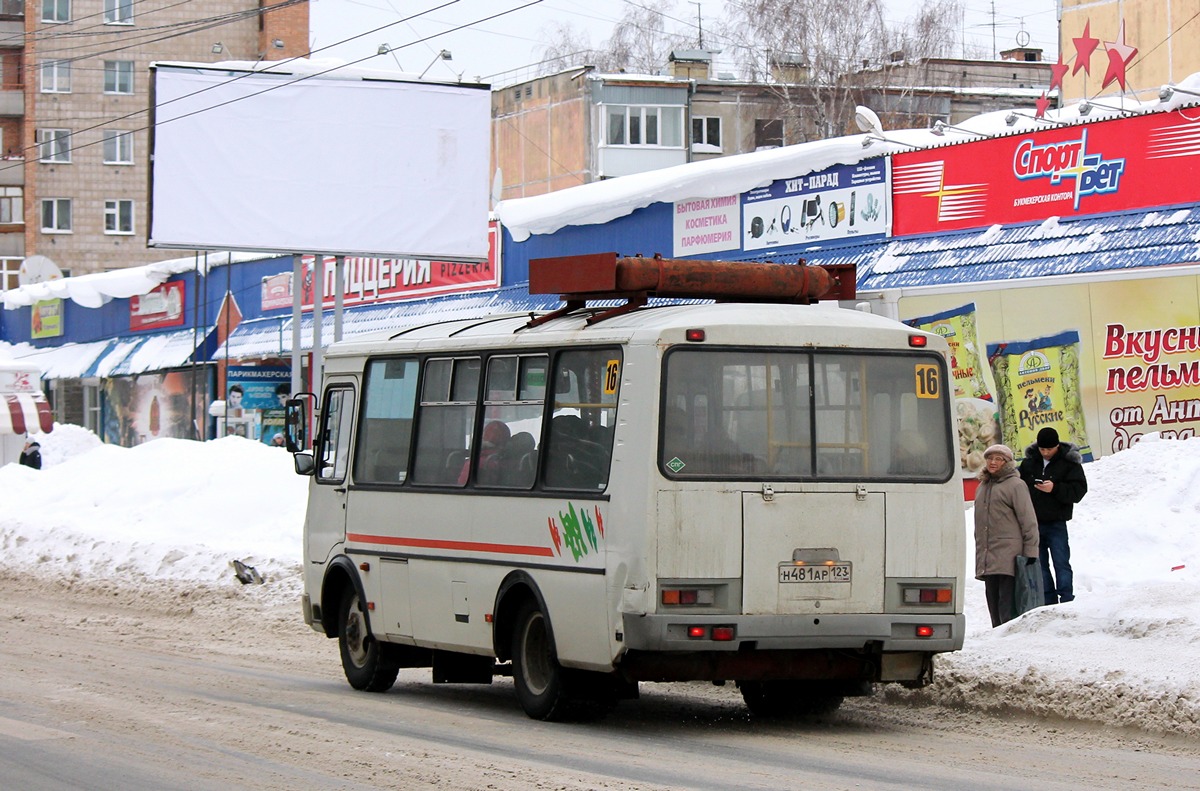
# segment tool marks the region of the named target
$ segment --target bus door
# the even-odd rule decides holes
[[[334,382],[325,390],[314,450],[316,467],[309,493],[306,530],[306,559],[310,562],[322,563],[326,561],[334,547],[345,540],[346,501],[352,433],[355,409],[355,392],[352,382]]]

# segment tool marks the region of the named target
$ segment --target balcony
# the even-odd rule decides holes
[[[0,117],[19,117],[24,116],[25,112],[24,103],[24,92],[19,89],[0,89]]]
[[[0,0],[0,20],[15,21],[21,25],[21,32],[23,33],[23,24],[25,13],[25,0]]]

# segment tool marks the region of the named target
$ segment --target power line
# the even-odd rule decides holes
[[[250,94],[225,101],[178,116],[170,120],[179,120],[272,91],[356,65],[377,56],[371,55],[290,80]],[[408,43],[394,49],[402,49],[419,44],[434,38],[502,17],[540,3],[545,0],[532,0],[522,5],[490,15]],[[313,51],[310,55],[375,33],[456,3],[461,0],[451,0],[441,5],[403,19],[383,25]],[[225,86],[262,72],[258,71],[249,71],[216,85],[209,86],[162,103],[159,107]],[[69,137],[73,139],[77,135],[145,114],[149,110],[138,110],[71,133]],[[63,154],[104,143],[100,140],[72,145]],[[273,69],[283,66],[302,58],[296,57],[270,63]],[[148,124],[133,130],[113,130],[134,133],[149,130],[153,125]],[[0,172],[16,167],[23,167],[24,163],[0,166]],[[21,149],[20,153],[42,149],[40,143],[33,146]]]

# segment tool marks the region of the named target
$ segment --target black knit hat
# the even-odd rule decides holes
[[[1040,448],[1057,448],[1060,443],[1059,436],[1056,430],[1052,427],[1045,427],[1040,430],[1037,436],[1037,446]]]

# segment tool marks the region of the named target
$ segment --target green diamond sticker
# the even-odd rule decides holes
[[[687,465],[684,462],[677,457],[676,457],[667,462],[666,466],[671,472],[678,473]]]

